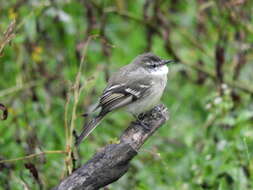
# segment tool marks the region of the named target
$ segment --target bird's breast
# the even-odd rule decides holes
[[[151,86],[147,93],[143,97],[138,100],[127,106],[127,111],[135,115],[140,115],[138,114],[143,113],[151,109],[158,104],[166,86],[167,80],[167,75],[165,74],[161,75],[158,75],[153,77],[152,85]]]

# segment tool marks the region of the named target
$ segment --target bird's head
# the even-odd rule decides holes
[[[173,62],[175,62],[171,60],[167,60],[161,59],[161,58],[157,56],[152,53],[145,53],[138,56],[134,59],[133,64],[140,68],[144,69],[150,73],[153,74],[167,74],[168,72],[168,64]]]

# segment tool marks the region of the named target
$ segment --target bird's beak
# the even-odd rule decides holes
[[[165,64],[163,65],[175,62],[174,60],[163,60],[163,64]]]

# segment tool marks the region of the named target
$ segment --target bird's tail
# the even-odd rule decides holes
[[[89,122],[85,125],[81,133],[78,137],[75,144],[76,146],[80,146],[79,145],[82,141],[84,139],[93,131],[100,122],[102,120],[103,116],[97,116],[94,118]]]

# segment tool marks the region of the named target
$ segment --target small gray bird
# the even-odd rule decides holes
[[[100,108],[99,114],[91,120],[88,124],[84,126],[83,130],[80,135],[77,139],[76,143],[77,147],[85,137],[86,138],[105,116],[110,112],[120,108],[124,108],[136,117],[140,114],[145,112],[149,110],[158,104],[161,97],[165,88],[167,81],[167,74],[169,70],[167,64],[174,61],[168,60],[164,60],[160,58],[152,53],[145,53],[138,56],[129,64],[121,68],[110,77],[107,87],[105,88],[97,106],[93,111],[94,111]]]

